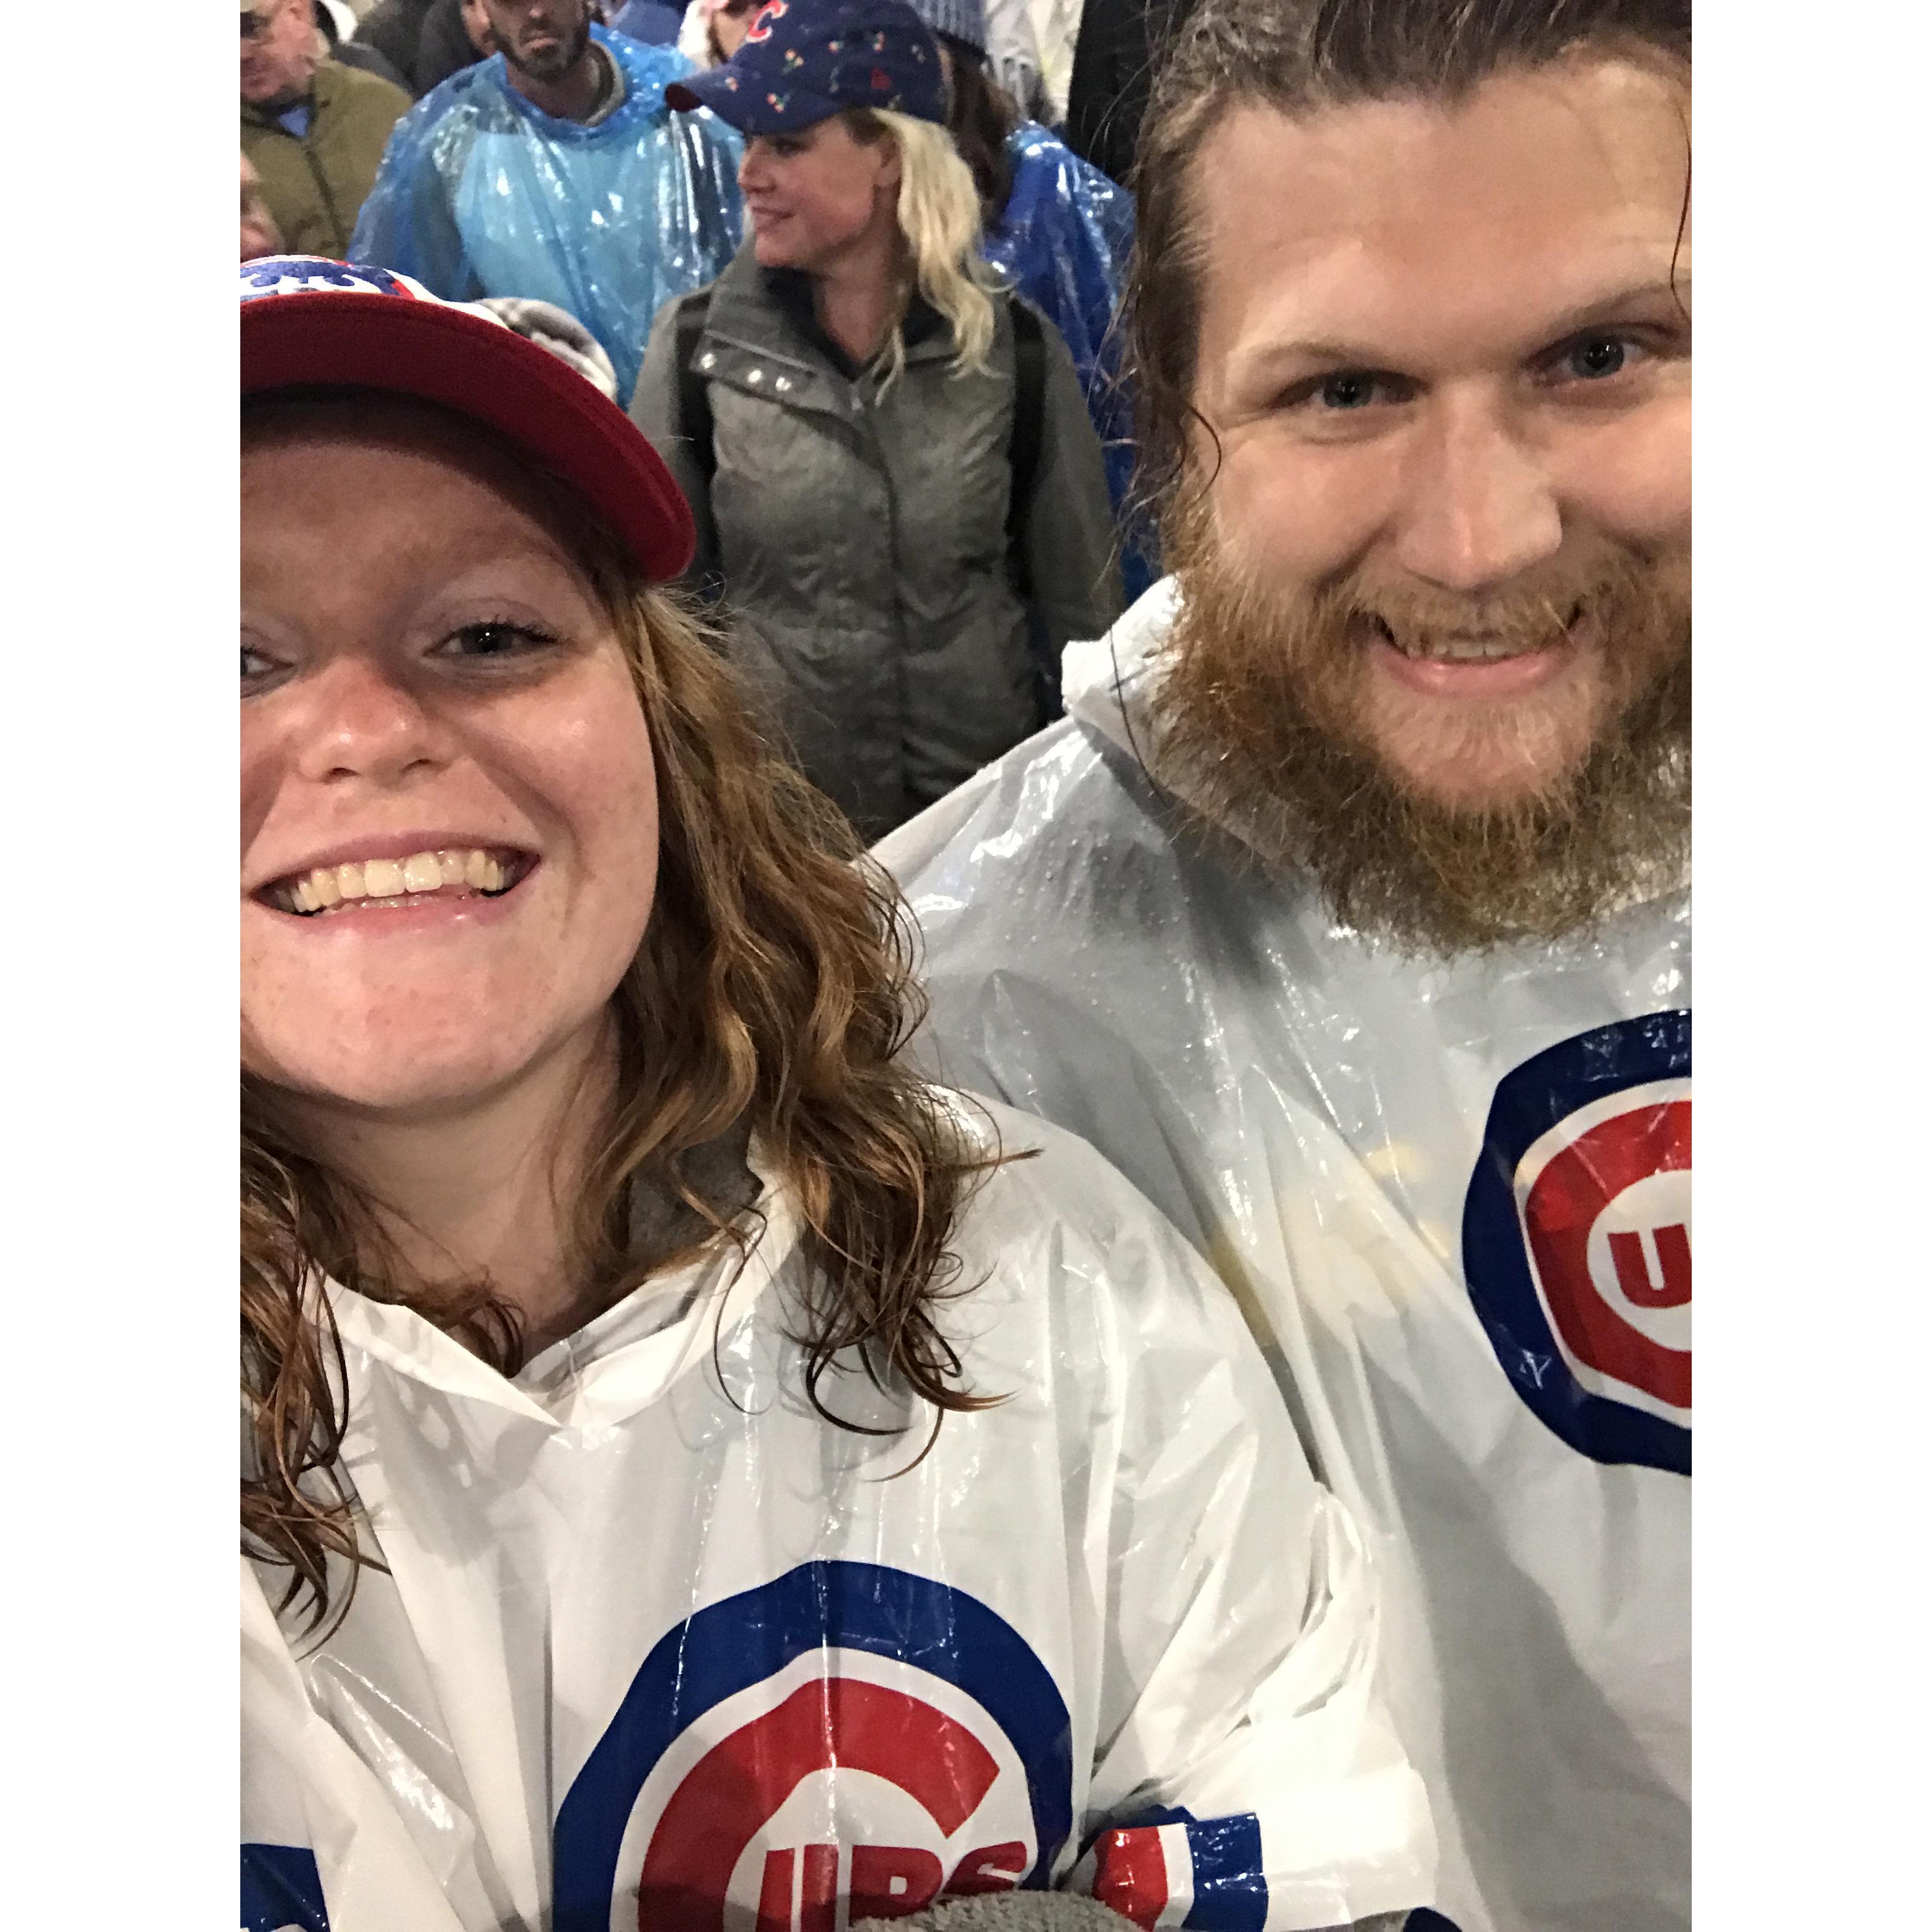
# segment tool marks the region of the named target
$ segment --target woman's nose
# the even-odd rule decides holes
[[[420,768],[438,768],[448,760],[449,748],[445,734],[419,696],[388,668],[365,656],[346,653],[331,662],[308,684],[303,715],[294,724],[298,734],[297,764],[302,776],[319,783],[357,778],[380,787],[394,785]]]

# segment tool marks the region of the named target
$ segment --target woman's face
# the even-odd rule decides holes
[[[553,520],[488,438],[433,411],[380,402],[317,406],[244,431],[242,463],[242,1036],[243,1070],[279,1088],[364,1109],[428,1114],[490,1096],[556,1056],[595,1053],[610,998],[638,949],[653,903],[658,840],[655,771],[648,728],[614,628]]]
[[[732,58],[745,41],[748,28],[765,0],[724,0],[710,14],[710,31],[721,64]]]
[[[894,230],[901,164],[897,147],[890,139],[863,142],[855,138],[844,118],[836,116],[802,130],[748,138],[739,171],[740,184],[753,229],[756,259],[762,266],[819,272],[872,235],[888,235]]]

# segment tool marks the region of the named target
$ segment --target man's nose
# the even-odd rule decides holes
[[[1547,469],[1535,451],[1526,446],[1500,398],[1436,395],[1410,454],[1395,535],[1396,561],[1414,576],[1446,589],[1469,594],[1496,587],[1554,554],[1563,540],[1561,510]]]

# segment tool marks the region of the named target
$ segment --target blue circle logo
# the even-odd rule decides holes
[[[560,1808],[554,1834],[555,1932],[722,1932],[728,1923],[771,1932],[833,1932],[838,1899],[850,1900],[850,1918],[907,1916],[938,1898],[1044,1886],[1072,1826],[1071,1727],[1063,1698],[1046,1667],[1010,1624],[964,1592],[898,1570],[850,1562],[816,1562],[699,1611],[656,1644]]]
[[[1465,1204],[1462,1250],[1467,1288],[1500,1364],[1523,1402],[1570,1447],[1603,1464],[1638,1464],[1688,1475],[1690,1468],[1690,1013],[1675,1010],[1615,1023],[1569,1039],[1516,1067],[1498,1086]]]

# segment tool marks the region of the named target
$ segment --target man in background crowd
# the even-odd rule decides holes
[[[379,51],[404,78],[410,92],[419,99],[451,76],[495,52],[477,0],[379,0],[358,22],[352,40]]]
[[[1137,137],[1155,74],[1192,8],[1192,0],[1086,0],[1079,21],[1070,80],[1064,137],[1074,152],[1118,182],[1130,182]]]
[[[326,56],[342,64],[376,74],[406,93],[410,92],[405,76],[376,49],[353,38],[358,20],[344,0],[311,0],[316,25],[324,39]]]
[[[987,65],[992,76],[1028,118],[1044,123],[1048,110],[1041,77],[1040,52],[1027,0],[987,0],[985,6]]]
[[[510,295],[544,300],[584,322],[610,358],[628,402],[653,316],[667,300],[710,283],[732,257],[740,236],[736,137],[711,114],[674,115],[664,105],[664,88],[691,65],[675,49],[644,45],[592,23],[586,0],[479,0],[500,56],[455,74],[418,103],[396,135],[355,236],[355,259],[409,274],[448,300]]]
[[[1036,118],[1056,129],[1064,122],[1083,0],[1024,0],[1040,74]]]
[[[410,104],[407,95],[382,79],[325,58],[326,41],[316,25],[311,0],[243,0],[240,6],[241,149],[259,174],[262,196],[287,248],[297,253],[344,257],[361,206],[374,180],[390,132]]]
[[[244,152],[240,157],[240,260],[244,262],[265,256],[280,254],[285,251],[282,238],[262,196],[259,176]]]
[[[1221,1270],[1279,1361],[1311,1456],[1372,1538],[1385,1587],[1388,1691],[1406,1749],[1429,1781],[1443,1845],[1441,1906],[1410,1924],[1469,1932],[1672,1932],[1689,1925],[1690,44],[1688,0],[1543,0],[1534,8],[1406,0],[1202,0],[1159,80],[1140,143],[1134,352],[1172,571],[1104,640],[1066,653],[1068,718],[882,844],[924,929],[939,1070],[1082,1133],[1150,1196]]]

